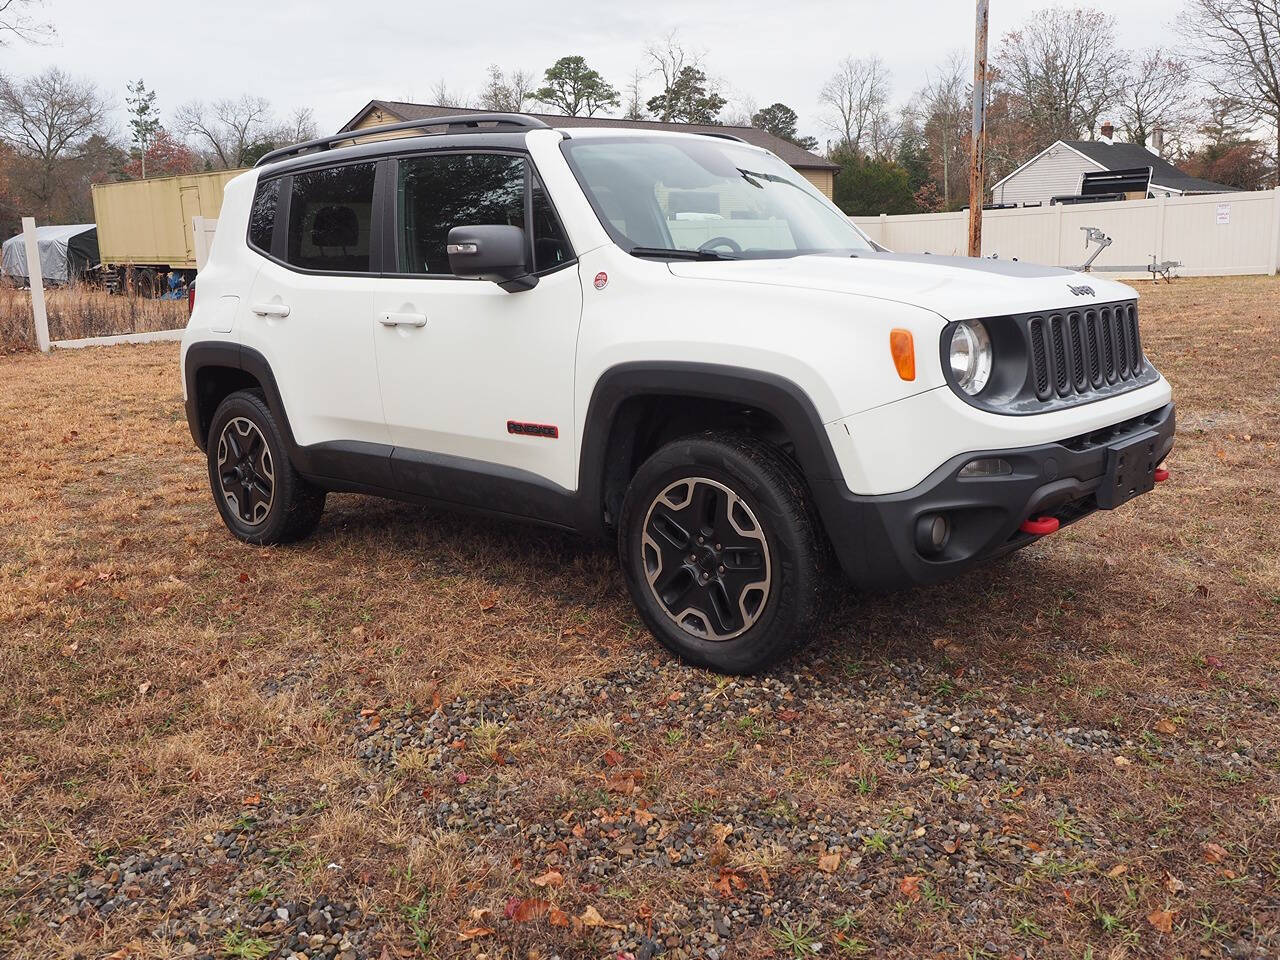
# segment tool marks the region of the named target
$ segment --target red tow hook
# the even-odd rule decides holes
[[[1056,532],[1060,527],[1060,521],[1055,517],[1047,516],[1026,519],[1019,527],[1021,532],[1037,536],[1044,536]]]
[[[1154,481],[1157,483],[1162,483],[1168,480],[1170,476],[1169,470],[1162,466],[1156,468],[1154,472]]]

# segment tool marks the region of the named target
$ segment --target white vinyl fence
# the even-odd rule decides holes
[[[1094,262],[1092,270],[1129,277],[1149,276],[1142,266],[1152,261],[1180,261],[1175,276],[1217,276],[1255,274],[1275,275],[1280,267],[1280,190],[1263,191],[984,211],[983,222],[983,255],[1067,267],[1083,264],[1093,248],[1086,248],[1084,227],[1098,227],[1114,241]],[[849,218],[877,242],[896,252],[963,256],[967,251],[968,210],[954,213]]]

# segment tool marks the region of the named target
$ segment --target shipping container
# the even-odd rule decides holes
[[[102,263],[106,267],[122,268],[129,267],[160,271],[179,270],[194,271],[197,265],[193,218],[198,216],[210,219],[218,218],[226,183],[245,171],[233,170],[92,185],[92,197]]]

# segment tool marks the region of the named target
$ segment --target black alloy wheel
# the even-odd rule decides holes
[[[226,422],[218,439],[217,468],[220,493],[231,510],[248,526],[258,526],[267,519],[275,499],[275,475],[270,449],[260,429],[245,417],[237,417]]]
[[[305,538],[320,523],[327,492],[296,472],[289,457],[284,430],[258,390],[243,390],[230,394],[219,405],[211,421],[206,448],[209,479],[214,499],[225,525],[238,539],[257,545],[286,543]]]
[[[830,549],[810,501],[807,486],[796,464],[777,445],[751,435],[710,432],[675,440],[658,449],[638,468],[627,489],[618,523],[619,556],[630,594],[644,623],[662,644],[692,663],[725,672],[750,674],[771,664],[804,640],[820,609],[827,580]]]
[[[644,568],[648,586],[668,617],[683,630],[713,641],[728,641],[748,630],[760,617],[768,600],[771,583],[771,564],[768,542],[755,515],[740,497],[725,485],[707,477],[692,477],[675,481],[654,498],[645,517],[643,540]]]

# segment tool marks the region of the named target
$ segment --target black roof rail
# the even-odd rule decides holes
[[[424,130],[435,127],[446,127],[446,133],[502,131],[509,128],[524,129],[548,129],[548,125],[541,120],[527,115],[508,113],[473,113],[424,118],[420,120],[407,121],[348,131],[326,137],[311,140],[271,151],[262,156],[254,166],[259,166],[292,156],[332,149],[335,144],[362,139],[396,131],[417,129]]]
[[[742,143],[747,143],[749,142],[736,135],[725,132],[712,132],[708,131],[701,133],[701,135],[714,137]]]

